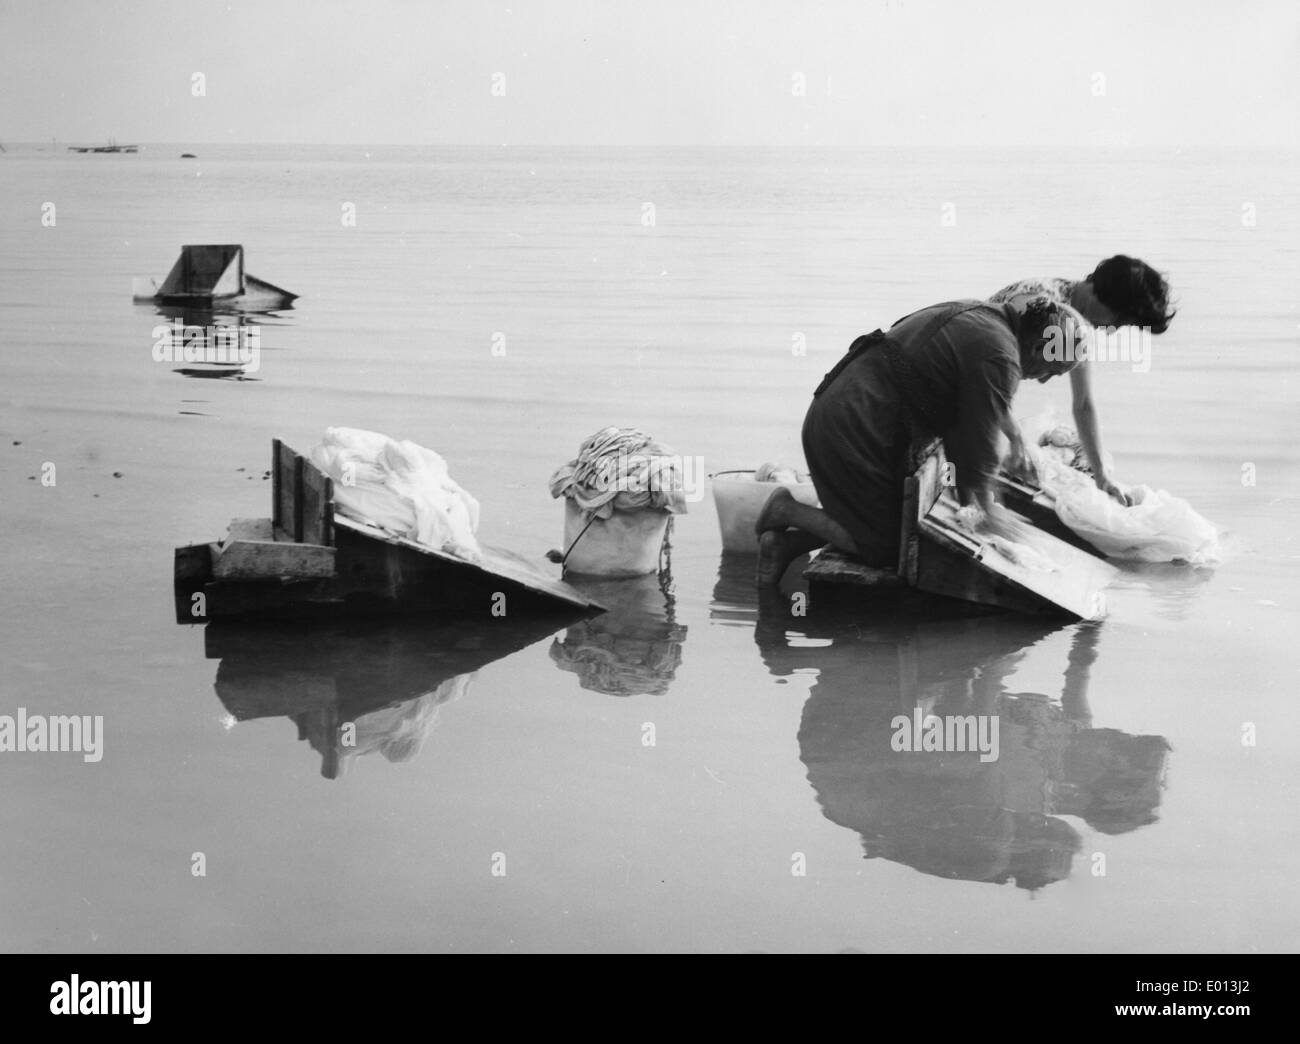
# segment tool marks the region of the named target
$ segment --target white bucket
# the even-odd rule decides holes
[[[593,518],[589,524],[584,512],[570,499],[565,497],[564,548],[568,554],[564,567],[566,574],[620,578],[635,577],[657,572],[661,547],[671,513],[667,510],[646,508],[630,511],[616,511],[607,519]]]
[[[755,470],[736,470],[721,472],[711,475],[713,497],[718,517],[724,552],[758,554],[758,542],[754,528],[763,505],[778,486],[784,485],[798,501],[813,506],[820,505],[813,483],[783,483],[755,480]]]

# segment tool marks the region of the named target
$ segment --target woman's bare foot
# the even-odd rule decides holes
[[[755,524],[755,532],[761,536],[764,532],[785,529],[791,524],[789,517],[788,505],[795,502],[791,492],[784,486],[778,486],[765,501]]]

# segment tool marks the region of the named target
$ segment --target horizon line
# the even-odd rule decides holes
[[[114,139],[112,144],[141,147],[158,146],[248,147],[277,146],[360,148],[466,148],[489,149],[534,148],[574,149],[589,148],[625,149],[669,148],[861,151],[873,149],[963,149],[1016,152],[1050,149],[1078,149],[1078,143],[994,145],[983,143],[886,142],[869,144],[825,143],[723,143],[719,142],[575,143],[505,142],[501,143],[428,141],[420,142],[300,141],[294,140],[258,141],[145,140],[118,142]],[[1120,144],[1089,145],[1088,150],[1161,149],[1221,149],[1264,150],[1300,152],[1300,144],[1184,143]],[[0,138],[0,143],[13,146],[84,145],[87,139],[57,139],[41,140]],[[104,141],[95,143],[92,147],[111,143]]]

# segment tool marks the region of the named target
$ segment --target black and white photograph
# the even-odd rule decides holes
[[[996,0],[427,0],[1,0],[0,5],[0,507],[4,592],[0,607],[0,952],[106,962],[50,964],[36,1008],[147,1024],[151,993],[92,970],[133,955],[463,954],[1218,955],[1206,977],[1157,963],[1094,1000],[1103,1015],[1249,1016],[1254,1001],[1240,958],[1300,950],[1300,655],[1300,8],[1290,0],[1102,0],[1089,4]]]

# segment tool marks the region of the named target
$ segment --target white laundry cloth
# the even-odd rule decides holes
[[[324,440],[311,450],[311,460],[333,480],[335,507],[345,515],[434,548],[478,560],[482,553],[475,535],[479,520],[479,502],[450,477],[446,462],[438,453],[410,441],[398,441],[378,433],[352,428],[334,427],[327,429]]]

